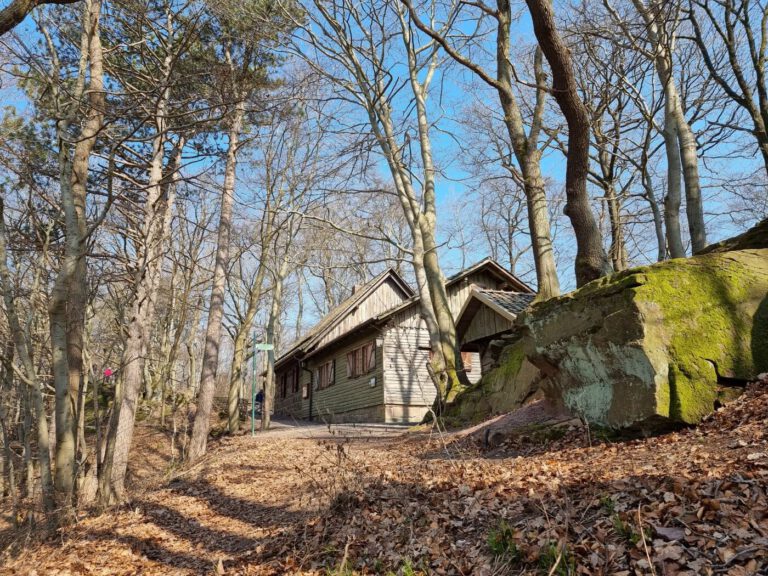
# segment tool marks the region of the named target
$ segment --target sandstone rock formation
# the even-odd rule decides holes
[[[536,304],[518,318],[520,338],[502,351],[497,367],[449,407],[447,416],[464,422],[477,421],[488,416],[516,409],[537,390],[593,424],[610,427],[655,429],[674,424],[695,424],[726,400],[740,393],[745,382],[768,370],[768,248],[720,252],[714,251],[691,258],[671,260],[622,272],[591,283],[575,292]]]

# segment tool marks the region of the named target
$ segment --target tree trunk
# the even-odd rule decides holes
[[[243,376],[243,370],[249,333],[258,309],[258,303],[261,297],[261,290],[266,269],[262,263],[266,253],[266,243],[263,238],[261,254],[255,280],[249,295],[248,307],[242,323],[237,328],[234,343],[234,349],[230,373],[230,380],[228,394],[228,430],[231,435],[239,430],[239,402],[241,391],[244,385]]]
[[[685,186],[686,202],[686,212],[693,253],[706,248],[706,236],[698,168],[697,145],[695,137],[685,115],[676,85],[671,54],[674,44],[675,33],[667,30],[661,6],[657,0],[652,0],[648,6],[641,0],[633,0],[633,4],[643,18],[654,53],[653,60],[656,71],[664,90],[665,102],[665,118],[664,137],[668,166],[668,193],[665,202],[665,215],[670,256],[674,258],[685,256],[679,225],[679,208],[681,200],[680,182],[681,170]]]
[[[557,32],[550,0],[526,0],[532,18],[535,35],[552,71],[554,96],[566,120],[568,127],[568,151],[566,171],[566,201],[565,213],[572,223],[577,245],[575,272],[578,287],[611,272],[611,265],[602,245],[600,233],[590,206],[587,190],[587,179],[589,164],[589,147],[590,129],[588,113],[578,93],[569,50]]]
[[[541,153],[538,147],[538,135],[541,125],[544,108],[543,104],[545,95],[542,87],[537,89],[537,102],[531,122],[531,134],[526,137],[522,115],[512,90],[513,68],[510,58],[511,47],[510,28],[512,18],[510,1],[506,0],[498,0],[496,61],[497,65],[497,80],[501,88],[497,90],[504,115],[504,121],[513,151],[520,167],[523,178],[531,243],[537,277],[538,298],[545,300],[561,295],[555,260],[544,181],[541,172]],[[545,80],[541,66],[541,52],[537,51],[535,62],[536,82],[543,84]]]
[[[82,46],[86,50],[90,68],[89,105],[88,115],[70,161],[65,119],[60,120],[58,129],[60,168],[60,181],[65,224],[65,254],[52,291],[49,307],[53,373],[55,391],[56,439],[56,459],[54,485],[57,504],[61,512],[61,521],[67,521],[71,513],[75,491],[76,463],[76,403],[82,371],[82,344],[87,292],[86,273],[86,217],[85,213],[89,159],[103,125],[105,100],[103,77],[102,47],[99,34],[100,0],[90,0],[86,5]]]
[[[222,193],[216,255],[202,365],[201,379],[194,424],[188,454],[189,461],[194,462],[206,453],[208,436],[210,428],[210,420],[216,384],[216,377],[219,360],[219,349],[226,288],[226,270],[229,260],[229,256],[232,210],[234,195],[239,138],[245,111],[245,102],[241,99],[236,106],[229,132],[229,141],[224,182]]]
[[[664,200],[664,216],[666,231],[667,245],[670,257],[675,258],[685,257],[685,251],[682,240],[679,219],[679,215],[681,200],[681,163],[677,132],[678,128],[673,108],[674,102],[668,94],[665,99],[664,128],[663,132],[667,162],[667,194]]]
[[[423,171],[422,186],[422,209],[413,211],[423,244],[423,256],[422,260],[425,279],[429,290],[434,317],[439,333],[439,345],[433,349],[439,348],[442,352],[442,373],[438,372],[440,378],[445,378],[445,387],[444,400],[449,403],[461,390],[470,384],[461,362],[460,345],[457,339],[455,321],[449,306],[444,277],[439,261],[436,238],[437,220],[435,170],[434,166],[426,104],[428,79],[421,83],[418,77],[419,68],[410,35],[410,29],[401,15],[401,22],[404,44],[407,51],[409,76],[415,103],[420,153]],[[409,178],[403,177],[410,189],[412,184]],[[411,190],[408,197],[416,198]],[[433,71],[431,67],[427,79]]]
[[[274,375],[276,338],[279,326],[279,317],[282,306],[284,280],[288,270],[288,259],[286,254],[273,278],[272,300],[266,330],[266,342],[274,347],[267,351],[267,365],[262,407],[261,431],[265,431],[269,429],[271,421],[271,411],[274,407],[275,391]]]
[[[162,269],[163,246],[168,236],[175,202],[175,185],[185,140],[179,139],[166,182],[163,172],[164,146],[167,137],[165,122],[165,108],[169,95],[167,89],[162,100],[158,103],[157,116],[158,131],[153,140],[153,153],[142,226],[143,250],[139,255],[140,261],[134,278],[135,293],[128,325],[128,334],[121,360],[122,372],[121,385],[116,390],[112,417],[106,437],[106,445],[102,476],[99,480],[99,502],[104,505],[121,500],[124,494],[124,484],[134,429],[136,412],[142,387],[144,359],[155,316],[155,307]]]
[[[678,128],[678,137],[686,196],[686,213],[691,241],[692,253],[696,253],[703,249],[707,246],[702,197],[698,169],[697,142],[692,130],[684,114],[678,96],[676,109]]]
[[[11,334],[14,340],[15,349],[25,373],[35,415],[37,436],[37,449],[41,479],[42,498],[44,511],[49,514],[55,507],[50,455],[48,422],[43,399],[41,384],[31,355],[29,343],[29,334],[23,329],[18,316],[11,288],[10,276],[7,265],[6,235],[5,230],[2,198],[0,198],[0,289],[2,289],[5,308]]]
[[[537,276],[538,298],[545,299],[560,295],[560,288],[556,270],[547,203],[540,165],[541,153],[538,147],[538,138],[542,124],[545,100],[544,75],[541,64],[541,52],[537,50],[534,60],[534,70],[538,86],[530,124],[530,133],[526,135],[524,121],[512,88],[514,68],[510,58],[511,51],[510,26],[513,18],[510,0],[497,0],[497,9],[494,15],[497,23],[496,54],[496,78],[492,79],[478,64],[463,56],[449,44],[446,38],[426,24],[419,18],[410,0],[401,0],[408,8],[413,24],[439,43],[453,59],[470,70],[497,91],[504,115],[504,120],[511,146],[523,177],[523,186],[527,201],[529,227]],[[510,253],[510,263],[515,260]]]
[[[611,230],[611,245],[609,251],[614,270],[619,271],[626,269],[628,261],[624,236],[623,224],[621,218],[621,204],[617,195],[613,181],[604,182],[604,190],[608,209],[609,219]]]
[[[9,4],[0,11],[0,36],[4,35],[20,23],[38,6],[42,4],[56,4],[60,5],[67,4],[73,4],[80,0],[12,0]]]
[[[470,384],[462,366],[460,347],[457,337],[454,318],[450,309],[445,284],[445,278],[439,265],[434,234],[434,224],[427,221],[421,225],[424,246],[423,267],[439,337],[438,347],[442,353],[445,388],[443,395],[443,401],[450,403],[459,392]]]

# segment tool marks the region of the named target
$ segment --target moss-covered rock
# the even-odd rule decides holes
[[[545,374],[544,391],[593,423],[618,428],[671,423],[696,423],[728,397],[738,392],[738,386],[768,368],[768,249],[758,249],[701,255],[693,258],[672,260],[619,273],[596,281],[573,293],[537,304],[519,318],[523,333],[521,347],[527,358]]]
[[[705,254],[709,253],[751,249],[761,249],[768,248],[768,218],[759,222],[753,227],[739,235],[708,246],[699,252],[699,254]]]
[[[445,418],[447,423],[456,425],[478,423],[491,415],[509,412],[519,407],[531,392],[540,377],[538,369],[526,358],[522,345],[519,341],[504,348],[495,368],[485,374],[478,383],[458,396],[455,401],[446,408]]]

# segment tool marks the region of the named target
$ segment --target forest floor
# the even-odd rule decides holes
[[[744,396],[720,410],[700,426],[650,438],[620,441],[596,438],[580,426],[530,427],[489,450],[473,435],[375,429],[288,431],[216,440],[204,462],[164,483],[161,456],[167,442],[162,433],[145,430],[135,456],[140,459],[155,442],[155,459],[146,459],[143,472],[134,474],[131,503],[109,513],[85,517],[50,541],[33,543],[0,556],[0,574],[124,574],[479,574],[724,574],[768,574],[768,385],[751,385]]]

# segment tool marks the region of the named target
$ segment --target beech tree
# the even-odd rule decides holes
[[[105,102],[103,55],[100,33],[101,0],[86,0],[84,4],[82,30],[80,37],[80,59],[74,95],[64,90],[58,48],[46,27],[41,30],[46,40],[51,66],[50,82],[51,104],[56,116],[56,132],[61,204],[65,225],[65,249],[51,294],[49,306],[53,378],[56,391],[55,415],[56,446],[54,485],[57,505],[65,519],[74,503],[77,468],[76,426],[78,421],[78,401],[83,369],[83,345],[87,291],[86,243],[90,232],[86,212],[88,189],[89,161],[103,126]],[[87,93],[87,107],[83,118],[81,104]]]
[[[230,236],[240,140],[248,108],[252,106],[252,99],[268,85],[268,68],[273,60],[271,47],[287,25],[279,17],[281,13],[272,9],[270,4],[259,1],[231,10],[226,4],[217,6],[218,17],[214,23],[214,32],[222,43],[221,50],[224,62],[222,103],[226,110],[224,120],[227,127],[228,141],[222,187],[215,260],[202,364],[202,370],[196,415],[188,453],[189,461],[195,461],[205,454],[219,359],[219,345],[222,335],[222,324],[226,286],[226,272],[229,262]],[[237,17],[240,10],[246,10],[249,15],[247,31]]]
[[[422,45],[404,7],[383,2],[375,2],[359,5],[343,0],[328,2],[317,0],[308,14],[308,24],[297,23],[302,31],[295,44],[298,53],[318,72],[335,85],[340,98],[352,103],[364,113],[365,122],[386,164],[411,233],[412,263],[420,297],[421,309],[435,353],[433,358],[439,399],[450,400],[467,381],[461,367],[461,358],[455,332],[455,324],[448,304],[444,277],[438,257],[436,191],[437,171],[434,166],[427,101],[431,84],[440,63],[437,44],[430,38]],[[388,61],[396,49],[404,51],[406,66],[402,76],[392,75]],[[400,92],[408,89],[407,109],[412,105],[413,115],[396,122],[395,112],[403,111]],[[410,155],[411,138],[418,146],[416,155]],[[316,53],[328,60],[320,63],[313,58]],[[417,179],[414,170],[420,171]]]
[[[496,91],[503,114],[503,119],[520,174],[520,178],[527,202],[528,225],[532,250],[537,274],[537,290],[540,298],[546,299],[559,295],[560,291],[553,249],[544,180],[541,169],[542,148],[539,138],[544,120],[545,102],[548,89],[540,50],[535,50],[533,76],[530,82],[534,87],[535,104],[527,122],[522,114],[515,88],[517,73],[512,59],[511,26],[514,19],[512,5],[508,0],[497,0],[495,10],[481,2],[469,4],[460,2],[451,5],[444,18],[448,24],[446,31],[438,32],[423,22],[410,0],[401,0],[408,8],[415,26],[435,40],[455,61],[467,68]],[[467,17],[459,11],[472,6],[480,13],[476,18],[490,17],[495,23],[495,73],[488,73],[482,65],[461,53],[456,44],[469,44],[471,40],[466,34],[452,29],[451,24]],[[424,9],[433,12],[429,5]]]
[[[692,25],[692,38],[701,52],[706,67],[713,80],[718,84],[726,96],[747,113],[752,123],[752,129],[748,129],[739,123],[729,124],[732,129],[750,134],[755,140],[766,170],[768,172],[768,79],[766,67],[766,59],[768,47],[768,30],[766,26],[767,7],[762,3],[752,0],[727,0],[715,2],[708,0],[690,0],[687,5],[687,13]]]
[[[566,120],[568,127],[568,153],[566,171],[566,202],[565,213],[571,221],[577,246],[575,262],[575,272],[577,287],[612,272],[612,267],[603,247],[600,232],[591,209],[587,192],[587,181],[589,166],[590,127],[588,113],[579,94],[569,50],[559,34],[554,18],[553,9],[549,0],[526,0],[533,22],[534,31],[539,45],[549,64],[553,77],[552,92]]]

